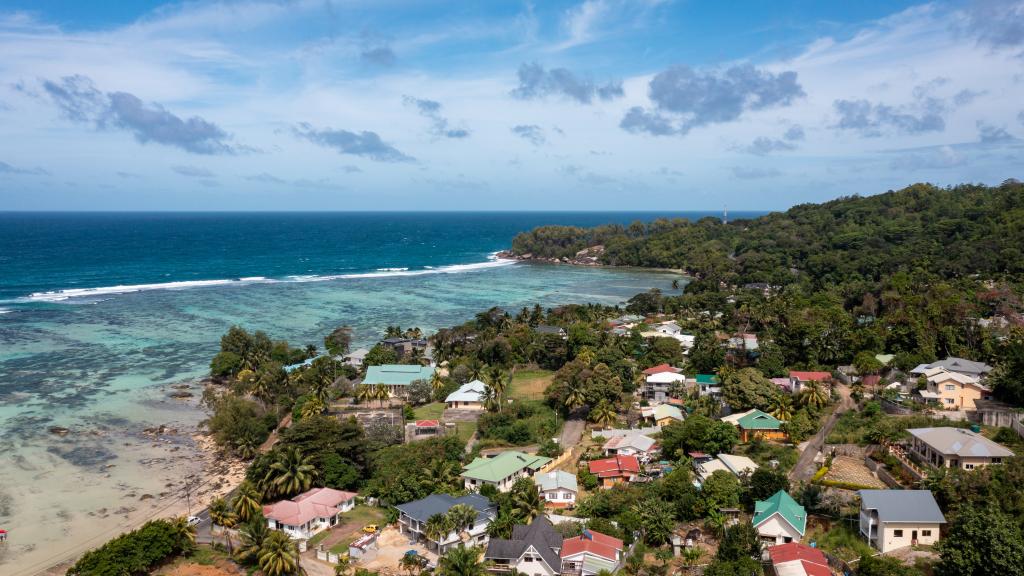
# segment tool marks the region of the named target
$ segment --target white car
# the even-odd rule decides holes
[[[195,526],[199,525],[202,521],[199,517],[195,516],[189,516],[187,519],[187,524],[190,526]]]

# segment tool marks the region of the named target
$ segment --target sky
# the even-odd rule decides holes
[[[535,2],[399,0],[186,2],[70,2],[54,0],[0,1],[0,210],[721,210],[772,210],[854,194],[870,195],[924,181],[944,186],[967,182],[995,184],[1020,174],[1024,149],[1024,1],[900,2],[589,0]]]

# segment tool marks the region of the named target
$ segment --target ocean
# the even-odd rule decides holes
[[[0,527],[11,531],[11,541],[0,549],[0,572],[17,573],[113,530],[158,504],[139,501],[139,494],[167,495],[190,465],[182,439],[154,440],[144,429],[162,424],[184,431],[193,431],[204,415],[193,402],[171,399],[172,386],[204,377],[221,335],[234,323],[298,345],[321,344],[323,336],[338,325],[352,326],[356,346],[373,344],[388,325],[420,326],[425,332],[471,319],[474,313],[496,305],[512,310],[538,303],[545,306],[574,302],[622,303],[634,294],[655,287],[668,291],[676,275],[639,270],[583,268],[496,260],[492,254],[508,247],[514,234],[544,224],[591,225],[668,217],[718,216],[710,213],[521,213],[0,213],[0,454]],[[54,425],[72,430],[65,436],[52,434]]]

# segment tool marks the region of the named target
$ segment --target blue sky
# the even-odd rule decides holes
[[[589,209],[602,210],[775,209],[852,194],[871,194],[922,181],[943,185],[1020,177],[1024,128],[1024,1],[934,2],[708,2],[660,0],[583,0],[570,2],[296,1],[87,3],[7,0],[0,10],[0,210],[104,210]]]

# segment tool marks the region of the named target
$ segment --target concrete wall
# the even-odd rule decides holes
[[[889,524],[879,525],[879,537],[876,544],[879,550],[884,553],[897,549],[912,546],[913,531],[917,530],[917,544],[922,545],[930,545],[935,543],[939,540],[940,524]],[[929,536],[924,535],[924,531],[931,531]],[[901,536],[896,536],[899,531],[903,532]]]

